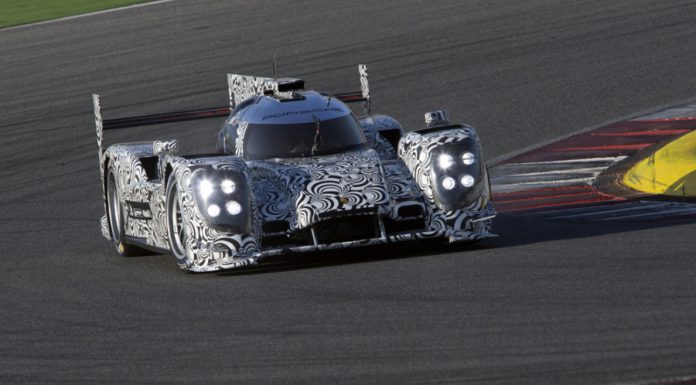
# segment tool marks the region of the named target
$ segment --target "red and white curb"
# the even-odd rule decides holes
[[[602,188],[599,178],[611,168],[616,168],[635,157],[650,151],[681,136],[696,130],[696,104],[686,104],[611,124],[564,138],[518,155],[497,165],[490,170],[494,205],[499,213],[534,215],[544,219],[596,221],[637,221],[696,216],[696,203],[685,201],[643,200],[640,194],[624,194]]]

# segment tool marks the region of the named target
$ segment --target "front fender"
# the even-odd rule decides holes
[[[429,202],[441,210],[448,211],[463,209],[475,210],[486,206],[490,198],[490,188],[485,164],[483,160],[479,139],[473,127],[458,125],[451,125],[410,132],[399,141],[399,156],[405,163],[422,191]],[[464,163],[463,156],[466,152],[474,155],[474,161],[471,165]]]
[[[186,255],[187,259],[183,267],[189,270],[202,271],[228,263],[230,259],[247,257],[259,250],[260,223],[254,202],[249,171],[244,161],[237,157],[231,156],[216,156],[190,159],[178,157],[168,157],[167,162],[171,169],[180,192],[180,203],[183,213],[183,222],[186,232]],[[233,173],[241,178],[236,180],[240,183],[239,189],[248,201],[248,205],[244,207],[244,215],[248,216],[248,226],[228,226],[224,223],[215,223],[204,210],[200,194],[196,189],[195,182],[199,173],[205,173],[212,176],[220,174]]]
[[[404,135],[404,131],[400,123],[390,116],[382,115],[372,115],[359,118],[359,122],[363,129],[367,140],[370,147],[376,150],[382,160],[392,160],[397,158],[397,149],[400,138]]]

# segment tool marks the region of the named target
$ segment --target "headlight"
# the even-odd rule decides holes
[[[214,191],[214,187],[212,182],[210,180],[206,179],[201,179],[198,184],[197,188],[200,195],[204,200],[206,200],[212,195]]]
[[[441,154],[438,158],[438,163],[439,167],[443,170],[445,170],[449,168],[454,164],[454,160],[452,156],[448,154]]]
[[[238,202],[234,201],[230,201],[226,203],[225,207],[227,212],[231,215],[235,215],[239,214],[242,210],[241,206]]]
[[[473,153],[469,152],[466,152],[462,154],[462,161],[464,165],[471,165],[475,163],[475,156]]]
[[[228,195],[233,193],[234,192],[236,188],[236,184],[230,179],[224,179],[221,183],[220,187],[223,193]]]
[[[445,177],[442,181],[442,186],[447,190],[452,190],[455,186],[456,184],[455,180],[451,177]]]
[[[440,209],[451,211],[469,206],[479,198],[487,185],[487,180],[485,174],[485,166],[481,155],[480,146],[475,137],[471,137],[461,141],[438,144],[432,151],[430,174],[430,179],[435,202]]]
[[[214,204],[208,206],[207,211],[208,215],[212,216],[210,217],[215,217],[219,216],[221,209],[220,211],[220,207]]]
[[[465,174],[460,178],[460,183],[466,188],[472,187],[474,185],[475,181],[475,180],[471,175]]]
[[[246,175],[239,171],[223,169],[217,170],[207,167],[201,167],[194,171],[191,177],[195,202],[197,210],[209,226],[224,232],[240,234],[248,234],[252,227],[252,212],[251,193]]]

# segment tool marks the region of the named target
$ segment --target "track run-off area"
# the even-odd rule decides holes
[[[157,4],[0,31],[0,259],[0,384],[242,383],[561,384],[634,384],[691,383],[696,373],[696,219],[689,172],[654,166],[662,162],[681,162],[692,146],[688,136],[696,127],[688,110],[696,93],[696,3],[689,1],[460,1],[248,2],[176,0]],[[480,135],[500,213],[493,228],[501,237],[478,244],[433,249],[419,244],[283,258],[248,271],[219,274],[185,274],[166,255],[120,258],[98,230],[102,206],[91,94],[100,93],[105,115],[117,117],[227,105],[226,73],[272,76],[274,53],[279,76],[303,77],[308,88],[339,93],[357,89],[356,64],[369,65],[373,111],[394,116],[409,130],[422,127],[424,112],[448,107],[452,120],[473,125]],[[210,120],[113,131],[105,143],[178,138],[183,153],[213,151],[221,121]]]

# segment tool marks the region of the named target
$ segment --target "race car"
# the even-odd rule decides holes
[[[303,79],[228,75],[229,107],[225,107],[103,120],[99,95],[93,95],[93,100],[105,214],[101,219],[102,235],[114,243],[119,254],[129,256],[148,250],[172,255],[181,268],[195,273],[251,266],[270,256],[418,240],[431,240],[444,243],[471,242],[494,236],[490,230],[495,211],[490,202],[490,184],[476,131],[470,126],[449,123],[447,110],[425,113],[426,127],[406,133],[394,117],[371,113],[371,102],[366,66],[359,65],[361,91],[333,95],[304,89]],[[179,155],[176,140],[115,144],[103,149],[103,131],[144,125],[224,117],[214,153]],[[357,118],[347,103],[363,103],[364,115]]]

